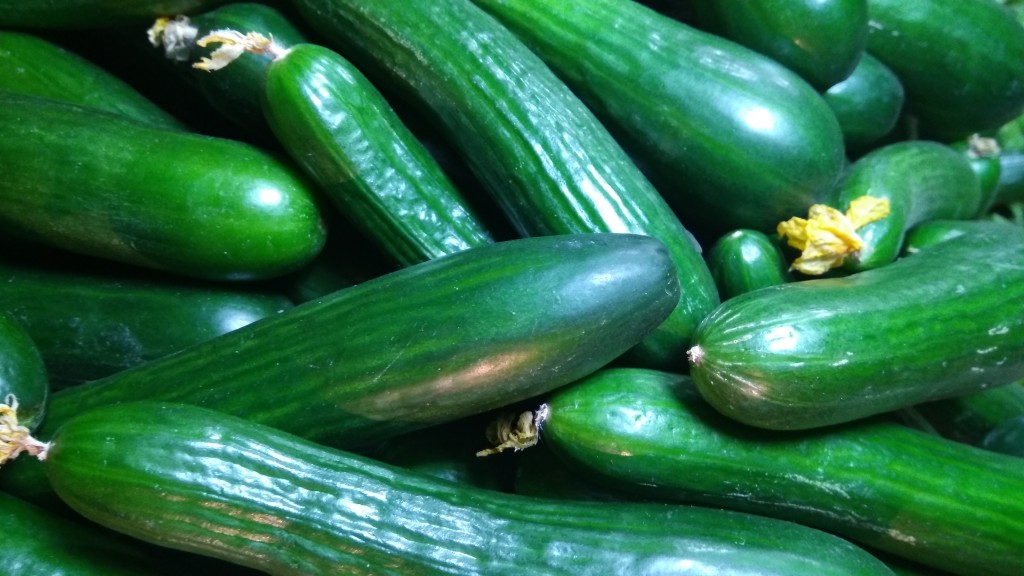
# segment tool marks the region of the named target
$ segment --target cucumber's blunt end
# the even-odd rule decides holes
[[[694,367],[698,366],[702,363],[704,356],[704,352],[702,348],[698,345],[693,345],[686,353],[689,363]]]
[[[50,444],[42,442],[33,437],[27,427],[18,423],[17,412],[18,403],[16,397],[10,393],[0,405],[0,466],[18,456],[23,452],[36,457],[41,460],[45,460]]]

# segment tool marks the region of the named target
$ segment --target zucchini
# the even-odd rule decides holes
[[[138,92],[135,88],[93,62],[37,35],[0,29],[0,90],[59,100],[86,107],[99,109],[131,118],[148,125],[174,130],[185,130],[185,125]]]
[[[868,9],[866,0],[759,0],[730,4],[709,0],[693,1],[697,27],[722,36],[772,58],[800,75],[813,86],[823,91],[844,80],[853,72],[864,51],[867,33]]]
[[[0,190],[0,222],[10,234],[75,252],[194,277],[212,279],[259,279],[284,275],[311,260],[323,246],[325,233],[317,198],[291,167],[265,151],[241,142],[148,127],[115,115],[45,99],[9,94],[0,97],[0,171],[5,175]]]
[[[962,0],[868,0],[869,20],[867,50],[884,63],[899,77],[906,94],[905,112],[914,119],[920,137],[950,142],[974,133],[996,128],[1021,114],[1024,106],[1024,27],[1008,9],[992,1]]]
[[[57,30],[106,29],[146,25],[156,17],[207,10],[231,0],[135,0],[128,2],[117,0],[41,0],[29,2],[18,0],[0,0],[0,28],[10,29]]]
[[[805,433],[768,432],[751,429],[717,413],[702,399],[688,376],[639,369],[607,369],[551,394],[541,437],[558,456],[576,467],[577,473],[647,498],[726,508],[778,518],[816,527],[868,546],[966,576],[1015,576],[1024,568],[1019,546],[1024,539],[1024,499],[1013,497],[1024,489],[1024,460],[961,444],[890,422],[874,420]]]
[[[792,277],[790,273],[778,241],[759,231],[747,229],[738,229],[720,238],[711,248],[707,256],[710,269],[723,300],[764,287],[777,285],[792,281]]]
[[[717,291],[697,244],[669,207],[601,123],[551,70],[507,29],[468,0],[397,3],[390,0],[298,0],[295,5],[306,22],[386,93],[395,94],[430,122],[460,154],[522,236],[608,232],[650,235],[664,242],[676,266],[681,289],[676,311],[630,355],[630,362],[646,365],[677,365],[698,323],[718,301]]]
[[[245,289],[198,282],[187,282],[151,274],[131,274],[127,271],[103,273],[59,267],[0,262],[0,300],[3,308],[21,324],[35,343],[43,359],[51,388],[55,390],[107,376],[191,346],[292,307],[291,300],[266,288]]]
[[[779,220],[808,208],[833,186],[844,164],[842,136],[837,120],[819,94],[798,75],[769,58],[720,37],[700,31],[629,0],[474,0],[504,22],[542,57],[616,135],[626,148],[648,167],[648,175],[688,227],[706,242],[739,227],[771,232]]]
[[[278,430],[195,406],[140,402],[90,410],[69,421],[53,436],[44,462],[48,475],[63,500],[86,517],[105,526],[157,544],[214,556],[263,571],[271,575],[372,574],[376,576],[418,574],[548,574],[553,575],[652,574],[817,575],[884,575],[892,573],[874,557],[840,538],[792,523],[729,511],[672,505],[591,503],[530,499],[457,485],[314,444]]]
[[[46,437],[68,418],[88,408],[142,399],[164,400],[202,405],[300,434],[312,440],[343,447],[369,446],[385,438],[489,410],[529,398],[592,372],[624,352],[665,319],[679,297],[672,264],[661,242],[646,236],[615,234],[540,237],[509,241],[463,251],[393,272],[261,320],[179,352],[93,382],[54,393],[49,400],[48,415],[39,433]],[[14,461],[0,473],[0,486],[12,493],[39,502],[50,490],[34,461]]]
[[[906,94],[898,77],[884,64],[869,53],[864,52],[853,71],[846,79],[830,87],[823,93],[823,97],[836,116],[842,130],[844,143],[848,153],[858,156],[870,150],[884,140],[895,128],[902,112]]]
[[[33,338],[14,316],[0,308],[0,403],[11,405],[16,401],[18,408],[17,416],[21,425],[31,430],[37,427],[43,419],[50,388],[49,380],[43,358]]]
[[[727,300],[703,321],[689,354],[694,382],[707,400],[724,414],[754,426],[778,429],[805,429],[848,421],[921,403],[1007,384],[1024,377],[1024,309],[1016,304],[1024,299],[1024,235],[993,233],[966,234],[931,246],[892,264],[839,278],[805,280],[759,290]]]

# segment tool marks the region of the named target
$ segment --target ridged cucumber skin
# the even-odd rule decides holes
[[[966,235],[942,242],[886,266],[838,278],[806,280],[763,289],[725,301],[701,325],[690,353],[692,378],[705,398],[723,413],[748,424],[771,429],[806,429],[844,422],[924,402],[961,395],[1009,383],[1024,377],[1024,310],[1015,304],[1024,298],[1024,236],[997,234]]]
[[[16,399],[18,422],[31,430],[38,426],[45,414],[50,385],[43,358],[35,342],[27,331],[12,314],[8,313],[5,308],[0,308],[0,403],[11,406]]]
[[[17,0],[0,0],[0,28],[34,30],[69,30],[108,29],[133,26],[147,26],[157,17],[185,14],[210,9],[218,5],[227,3],[231,0],[41,0],[28,3]]]
[[[687,226],[704,242],[739,227],[772,232],[779,221],[806,209],[832,188],[844,164],[842,134],[836,118],[818,93],[798,75],[769,58],[720,37],[700,31],[629,0],[571,1],[475,0],[513,30],[546,61],[647,168],[648,176]]]
[[[98,65],[40,36],[22,32],[3,30],[0,34],[0,90],[59,100],[86,107],[95,108],[128,117],[148,125],[174,130],[186,130],[185,125],[138,92],[135,88]]]
[[[692,3],[697,18],[695,23],[698,27],[731,40],[772,58],[798,74],[819,90],[825,90],[844,80],[852,73],[864,51],[867,34],[868,12],[866,0],[760,0],[730,5],[712,0],[700,0]]]
[[[871,149],[893,131],[901,115],[906,94],[898,77],[885,65],[869,53],[865,52],[850,75],[842,81],[830,87],[823,93],[823,97],[836,116],[842,130],[844,142],[848,154],[861,154]]]
[[[900,79],[906,91],[906,112],[915,118],[920,136],[947,142],[965,137],[972,133],[993,129],[1021,114],[1024,109],[1024,28],[1007,8],[996,2],[982,2],[971,0],[868,0],[869,21],[867,50],[887,65]]]
[[[740,229],[729,233],[716,241],[707,254],[708,264],[723,300],[764,287],[782,284],[793,280],[778,241],[759,231],[747,229]]]
[[[104,273],[5,262],[0,258],[0,299],[4,310],[18,321],[31,337],[44,361],[49,386],[55,390],[111,375],[197,344],[292,307],[291,299],[270,289],[185,281],[154,274]]]
[[[554,392],[548,400],[549,416],[541,435],[557,455],[578,467],[580,473],[646,497],[740,510],[814,526],[863,544],[966,576],[1010,576],[1021,573],[1024,563],[1019,553],[1024,531],[1024,501],[1012,496],[1024,489],[1024,461],[958,443],[896,424],[879,420],[802,433],[768,432],[749,428],[720,415],[704,402],[687,376],[637,369],[608,369]]]
[[[279,276],[300,268],[317,254],[326,240],[319,199],[294,168],[263,150],[242,142],[148,127],[126,119],[87,108],[26,96],[0,96],[0,170],[5,175],[0,191],[0,221],[11,234],[71,251],[199,278],[223,280],[262,279]]]
[[[607,232],[645,234],[664,242],[677,268],[682,297],[671,317],[630,353],[630,361],[645,366],[679,366],[679,357],[700,321],[720,300],[696,241],[607,130],[561,80],[512,33],[468,0],[445,0],[397,4],[388,0],[301,0],[294,3],[305,21],[321,34],[330,47],[355,64],[377,86],[406,100],[454,146],[521,236]]]
[[[491,244],[494,239],[437,162],[397,116],[385,99],[353,64],[329,48],[313,44],[297,44],[267,66],[265,74],[264,109],[267,120],[282,145],[352,225],[402,267],[473,247]]]
[[[616,358],[666,318],[679,296],[672,263],[659,241],[639,235],[595,234],[514,240],[460,252],[403,269],[282,312],[180,352],[94,382],[52,394],[40,435],[45,437],[69,417],[87,408],[142,399],[155,399],[201,405],[274,426],[323,443],[344,447],[369,445],[381,439],[493,409],[529,398],[588,374]],[[27,458],[10,462],[0,474],[0,485],[10,492],[35,501],[50,492],[38,466]]]
[[[890,264],[900,254],[907,231],[917,224],[934,219],[967,219],[976,216],[982,204],[981,185],[966,156],[944,144],[922,140],[893,143],[874,150],[852,163],[826,203],[843,211],[847,210],[851,201],[866,195],[890,200],[890,211],[886,217],[867,224],[857,230],[863,241],[863,247],[844,262],[844,268],[849,271],[862,271]]]
[[[746,514],[687,506],[569,502],[515,497],[441,481],[317,445],[274,429],[194,406],[133,403],[87,412],[66,423],[54,437],[45,465],[62,498],[86,517],[109,527],[155,543],[215,556],[262,570],[273,576],[347,573],[368,575],[457,574],[641,575],[726,573],[739,575],[882,575],[891,573],[873,557],[842,539],[801,526]]]

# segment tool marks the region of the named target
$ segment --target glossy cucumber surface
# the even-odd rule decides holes
[[[36,98],[7,95],[0,98],[0,171],[5,175],[0,187],[0,223],[15,236],[76,252],[194,277],[213,279],[260,279],[283,275],[310,261],[321,249],[325,236],[319,200],[291,166],[262,150],[241,142],[149,127],[124,118],[72,105]]]
[[[777,429],[806,429],[844,422],[932,400],[951,397],[1009,383],[1024,377],[1024,309],[1017,305],[1024,297],[1024,235],[990,234],[965,235],[936,244],[886,266],[838,278],[806,280],[760,290],[725,301],[702,324],[689,355],[694,382],[707,400],[724,414],[754,426]]]
[[[7,313],[6,308],[0,308],[0,403],[13,407],[13,402],[17,401],[17,416],[19,424],[31,430],[40,424],[45,414],[50,385],[43,358],[35,342],[29,333],[13,314]]]
[[[722,237],[712,246],[707,255],[708,263],[723,300],[764,287],[782,284],[793,280],[778,241],[759,231],[747,229],[739,229]]]
[[[718,295],[697,244],[670,208],[597,118],[551,70],[511,32],[468,0],[398,3],[387,0],[299,0],[295,4],[306,22],[382,89],[401,98],[456,149],[520,234],[526,236],[604,232],[645,234],[664,242],[678,271],[681,298],[671,316],[630,354],[633,362],[645,365],[676,365],[699,320],[718,302]]]
[[[1012,576],[1024,569],[1018,548],[1024,535],[1024,501],[1014,497],[1024,486],[1024,461],[955,442],[889,422],[873,421],[801,433],[767,432],[746,427],[719,414],[704,402],[687,376],[644,370],[604,370],[549,396],[549,416],[541,435],[555,453],[575,465],[578,474],[649,498],[741,510],[814,526],[862,544],[965,576]]]
[[[795,73],[767,57],[715,35],[700,31],[629,0],[475,0],[523,38],[644,164],[651,179],[688,227],[704,240],[744,227],[767,232],[788,215],[805,210],[833,186],[844,164],[842,135],[837,121],[818,93]]]
[[[823,97],[839,121],[848,153],[859,154],[869,151],[895,128],[903,109],[905,93],[899,78],[884,64],[869,53],[864,52],[850,76],[831,86],[823,93]]]
[[[130,403],[86,412],[65,424],[55,435],[44,466],[60,496],[86,517],[109,527],[155,543],[223,558],[276,576],[334,574],[398,575],[423,574],[487,575],[517,573],[561,575],[699,575],[712,571],[740,576],[788,576],[799,574],[883,576],[891,572],[873,556],[837,537],[792,523],[727,511],[685,506],[572,502],[515,497],[441,481],[314,444],[278,430],[195,406]]]

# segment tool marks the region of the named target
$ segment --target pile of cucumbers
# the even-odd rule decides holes
[[[3,575],[449,575],[1019,576],[1024,566],[1024,4],[1012,0],[283,0],[0,0],[0,530],[4,535]]]

